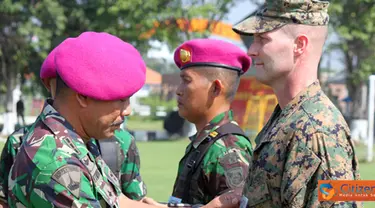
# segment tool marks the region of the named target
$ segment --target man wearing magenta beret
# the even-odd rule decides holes
[[[10,207],[153,207],[146,204],[131,200],[122,194],[118,178],[113,173],[101,156],[98,144],[92,138],[111,138],[123,122],[125,117],[131,113],[129,98],[144,85],[146,67],[138,51],[131,45],[114,36],[107,33],[85,32],[78,37],[66,39],[56,50],[54,60],[57,72],[56,83],[56,94],[53,102],[47,101],[40,115],[25,136],[9,175],[8,203]],[[237,203],[240,195],[236,193],[232,193],[211,202],[209,207],[215,207],[227,204]]]
[[[172,195],[169,200],[170,205],[185,203],[202,206],[221,194],[237,189],[242,190],[248,171],[248,166],[252,153],[252,147],[251,143],[234,119],[230,106],[238,87],[241,75],[249,69],[251,60],[243,50],[233,44],[223,41],[211,39],[196,39],[185,42],[176,49],[174,55],[175,64],[180,68],[181,81],[177,91],[179,114],[196,126],[197,134],[190,137],[191,142],[186,149],[185,154],[179,164]]]
[[[86,32],[75,38],[66,39],[56,50],[52,63],[56,64],[57,75],[55,101],[48,100],[38,119],[32,126],[29,133],[25,137],[24,143],[21,147],[10,174],[9,193],[10,205],[22,204],[26,206],[44,205],[49,206],[69,206],[81,204],[96,207],[105,202],[112,206],[118,203],[118,197],[121,193],[121,187],[118,179],[112,172],[101,157],[98,145],[92,138],[109,138],[113,136],[126,116],[130,114],[129,97],[142,87],[145,77],[145,66],[137,50],[132,46],[109,34],[101,33]],[[131,62],[127,64],[122,63],[128,58]],[[101,85],[94,84],[93,80]],[[102,78],[102,82],[96,81]],[[27,174],[26,178],[22,177]]]
[[[122,129],[115,130],[114,136],[107,140],[95,141],[99,146],[101,151],[101,155],[105,161],[118,178],[119,178],[122,192],[124,194],[128,197],[135,200],[141,200],[146,194],[146,187],[140,174],[140,159],[134,137],[128,132]],[[8,176],[22,142],[23,136],[28,132],[32,125],[28,125],[17,130],[8,137],[1,154],[0,167],[0,200],[5,203],[7,203],[8,191]],[[51,94],[52,99],[55,97],[56,85],[56,75],[55,58],[56,47],[47,56],[42,65],[40,72],[40,77],[45,87]],[[53,102],[51,99],[49,102]]]
[[[179,114],[196,126],[197,133],[190,138],[191,142],[188,146],[184,155],[179,164],[178,171],[170,202],[177,201],[194,204],[206,204],[216,196],[233,189],[241,189],[245,182],[248,172],[248,167],[252,152],[252,147],[251,143],[234,119],[230,106],[239,85],[240,77],[250,68],[251,60],[243,50],[233,44],[224,41],[212,39],[196,39],[185,42],[176,49],[174,55],[175,64],[181,69],[181,81],[177,91]]]

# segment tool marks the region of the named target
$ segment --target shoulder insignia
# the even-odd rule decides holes
[[[237,153],[237,151],[234,151],[229,153],[228,153],[219,161],[225,166],[230,166],[241,161],[241,158],[237,155],[241,153]]]
[[[243,186],[243,185],[245,181],[244,172],[242,167],[233,167],[235,168],[231,168],[225,171],[225,173],[227,184],[230,188],[235,188]]]
[[[74,196],[78,198],[80,194],[81,175],[81,171],[79,167],[74,165],[68,164],[59,168],[52,174],[52,178],[57,182],[69,190]]]
[[[72,149],[79,155],[82,153],[80,151],[77,147],[69,137],[64,137],[63,140],[66,144],[66,145]]]

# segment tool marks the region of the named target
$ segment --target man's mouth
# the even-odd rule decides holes
[[[111,126],[119,126],[125,121],[123,120],[119,121],[118,121],[111,124]]]

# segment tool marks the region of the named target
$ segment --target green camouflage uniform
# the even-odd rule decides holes
[[[358,163],[350,136],[350,131],[342,115],[321,89],[320,85],[317,81],[301,92],[283,109],[277,106],[269,121],[256,138],[256,145],[248,176],[243,194],[248,200],[247,207],[312,207],[331,207],[335,202],[318,202],[318,180],[359,180]],[[353,202],[336,202],[334,207],[356,207],[361,203]]]
[[[4,201],[5,202],[7,201],[8,191],[8,178],[11,167],[13,164],[16,156],[19,151],[21,144],[22,137],[28,132],[31,126],[27,126],[22,128],[21,128],[13,133],[8,137],[6,142],[3,148],[0,161],[0,200]]]
[[[137,147],[135,141],[134,137],[128,132],[120,129],[115,131],[115,138],[120,149],[120,158],[118,158],[121,162],[120,175],[119,177],[121,185],[122,193],[128,197],[134,200],[140,200],[145,196],[147,192],[146,186],[141,177],[140,172],[140,160]],[[10,169],[14,162],[16,155],[19,150],[21,143],[21,139],[29,130],[32,126],[27,126],[22,128],[21,128],[9,136],[6,142],[2,151],[0,163],[0,200],[5,201],[7,200],[8,184],[8,178]]]
[[[70,207],[96,207],[108,205],[114,206],[118,206],[118,197],[121,193],[121,189],[133,192],[137,192],[142,189],[143,185],[132,185],[133,181],[140,179],[139,173],[130,174],[130,170],[139,170],[136,166],[137,162],[131,163],[129,167],[123,166],[121,178],[129,179],[131,174],[137,177],[130,182],[128,181],[121,186],[118,179],[112,172],[100,156],[100,152],[95,140],[91,140],[85,145],[80,137],[73,131],[71,126],[55,110],[50,104],[46,103],[41,114],[35,123],[31,126],[15,159],[14,164],[10,171],[8,189],[8,200],[10,207],[16,207],[22,204],[23,206],[30,207],[40,206],[41,207],[61,207],[65,206]],[[131,147],[132,151],[127,152],[137,152],[136,148]],[[125,144],[124,139],[118,141],[123,145]],[[120,132],[116,135],[126,134]],[[130,195],[136,195],[131,192]]]
[[[120,158],[116,158],[121,161],[121,165],[119,175],[121,185],[122,193],[128,197],[134,200],[139,200],[143,198],[146,194],[146,186],[141,177],[140,172],[140,159],[138,149],[134,137],[128,132],[121,129],[115,131],[115,136],[116,142],[119,146],[120,154]]]
[[[216,196],[231,189],[243,186],[248,172],[248,167],[252,152],[252,145],[245,137],[230,134],[222,137],[213,144],[208,150],[201,165],[197,171],[200,171],[200,176],[197,180],[192,182],[193,183],[192,187],[197,187],[192,195],[193,202],[187,202],[185,203],[198,204],[206,204]],[[192,142],[188,145],[184,156],[179,163],[178,174],[173,190],[172,196],[182,199],[182,196],[176,196],[176,189],[181,187],[177,187],[178,182],[178,178],[186,164],[189,155],[192,149],[197,148],[205,139],[206,141],[208,135],[222,125],[229,122],[237,124],[233,119],[233,115],[232,111],[228,111],[217,116],[198,134],[190,138]]]

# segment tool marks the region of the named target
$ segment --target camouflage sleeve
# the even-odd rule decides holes
[[[287,154],[281,186],[281,191],[282,201],[292,207],[305,207],[309,208],[320,207],[357,207],[359,202],[345,202],[323,201],[318,201],[318,180],[355,180],[356,177],[352,170],[357,168],[352,166],[354,157],[353,150],[349,143],[352,143],[346,138],[340,138],[347,141],[340,144],[336,143],[341,140],[335,136],[331,136],[323,133],[313,133],[307,138],[302,135],[293,134],[290,145],[290,149]],[[310,139],[312,141],[305,141]]]
[[[19,147],[20,141],[13,134],[8,137],[1,154],[0,165],[0,200],[5,201],[7,200],[8,190],[8,178],[10,170],[14,162],[17,152],[17,148]]]
[[[141,200],[146,194],[146,186],[141,177],[140,172],[140,160],[138,148],[137,148],[135,140],[132,136],[131,138],[131,142],[129,147],[125,158],[122,165],[121,166],[120,175],[120,179],[123,193],[128,197],[134,200]]]
[[[19,177],[13,177],[13,173],[9,186],[10,191],[9,194],[9,202],[10,207],[41,207],[45,208],[52,207],[101,207],[101,201],[99,201],[94,193],[92,185],[90,182],[88,173],[81,163],[80,165],[78,160],[72,158],[67,164],[64,158],[61,162],[57,162],[48,166],[42,170],[38,171],[34,170],[35,177],[31,176],[31,180],[27,177],[23,176]],[[30,180],[34,183],[29,183]]]
[[[251,154],[252,150],[250,142],[245,139],[244,137],[240,136],[229,135],[229,136],[224,137],[214,143],[214,144],[207,153],[204,159],[203,164],[207,164],[203,167],[203,171],[209,192],[212,196],[216,196],[221,194],[227,191],[237,188],[242,188],[245,182],[245,180],[248,174],[249,162],[251,158]],[[210,151],[212,147],[213,151]],[[216,154],[213,152],[216,151]]]

